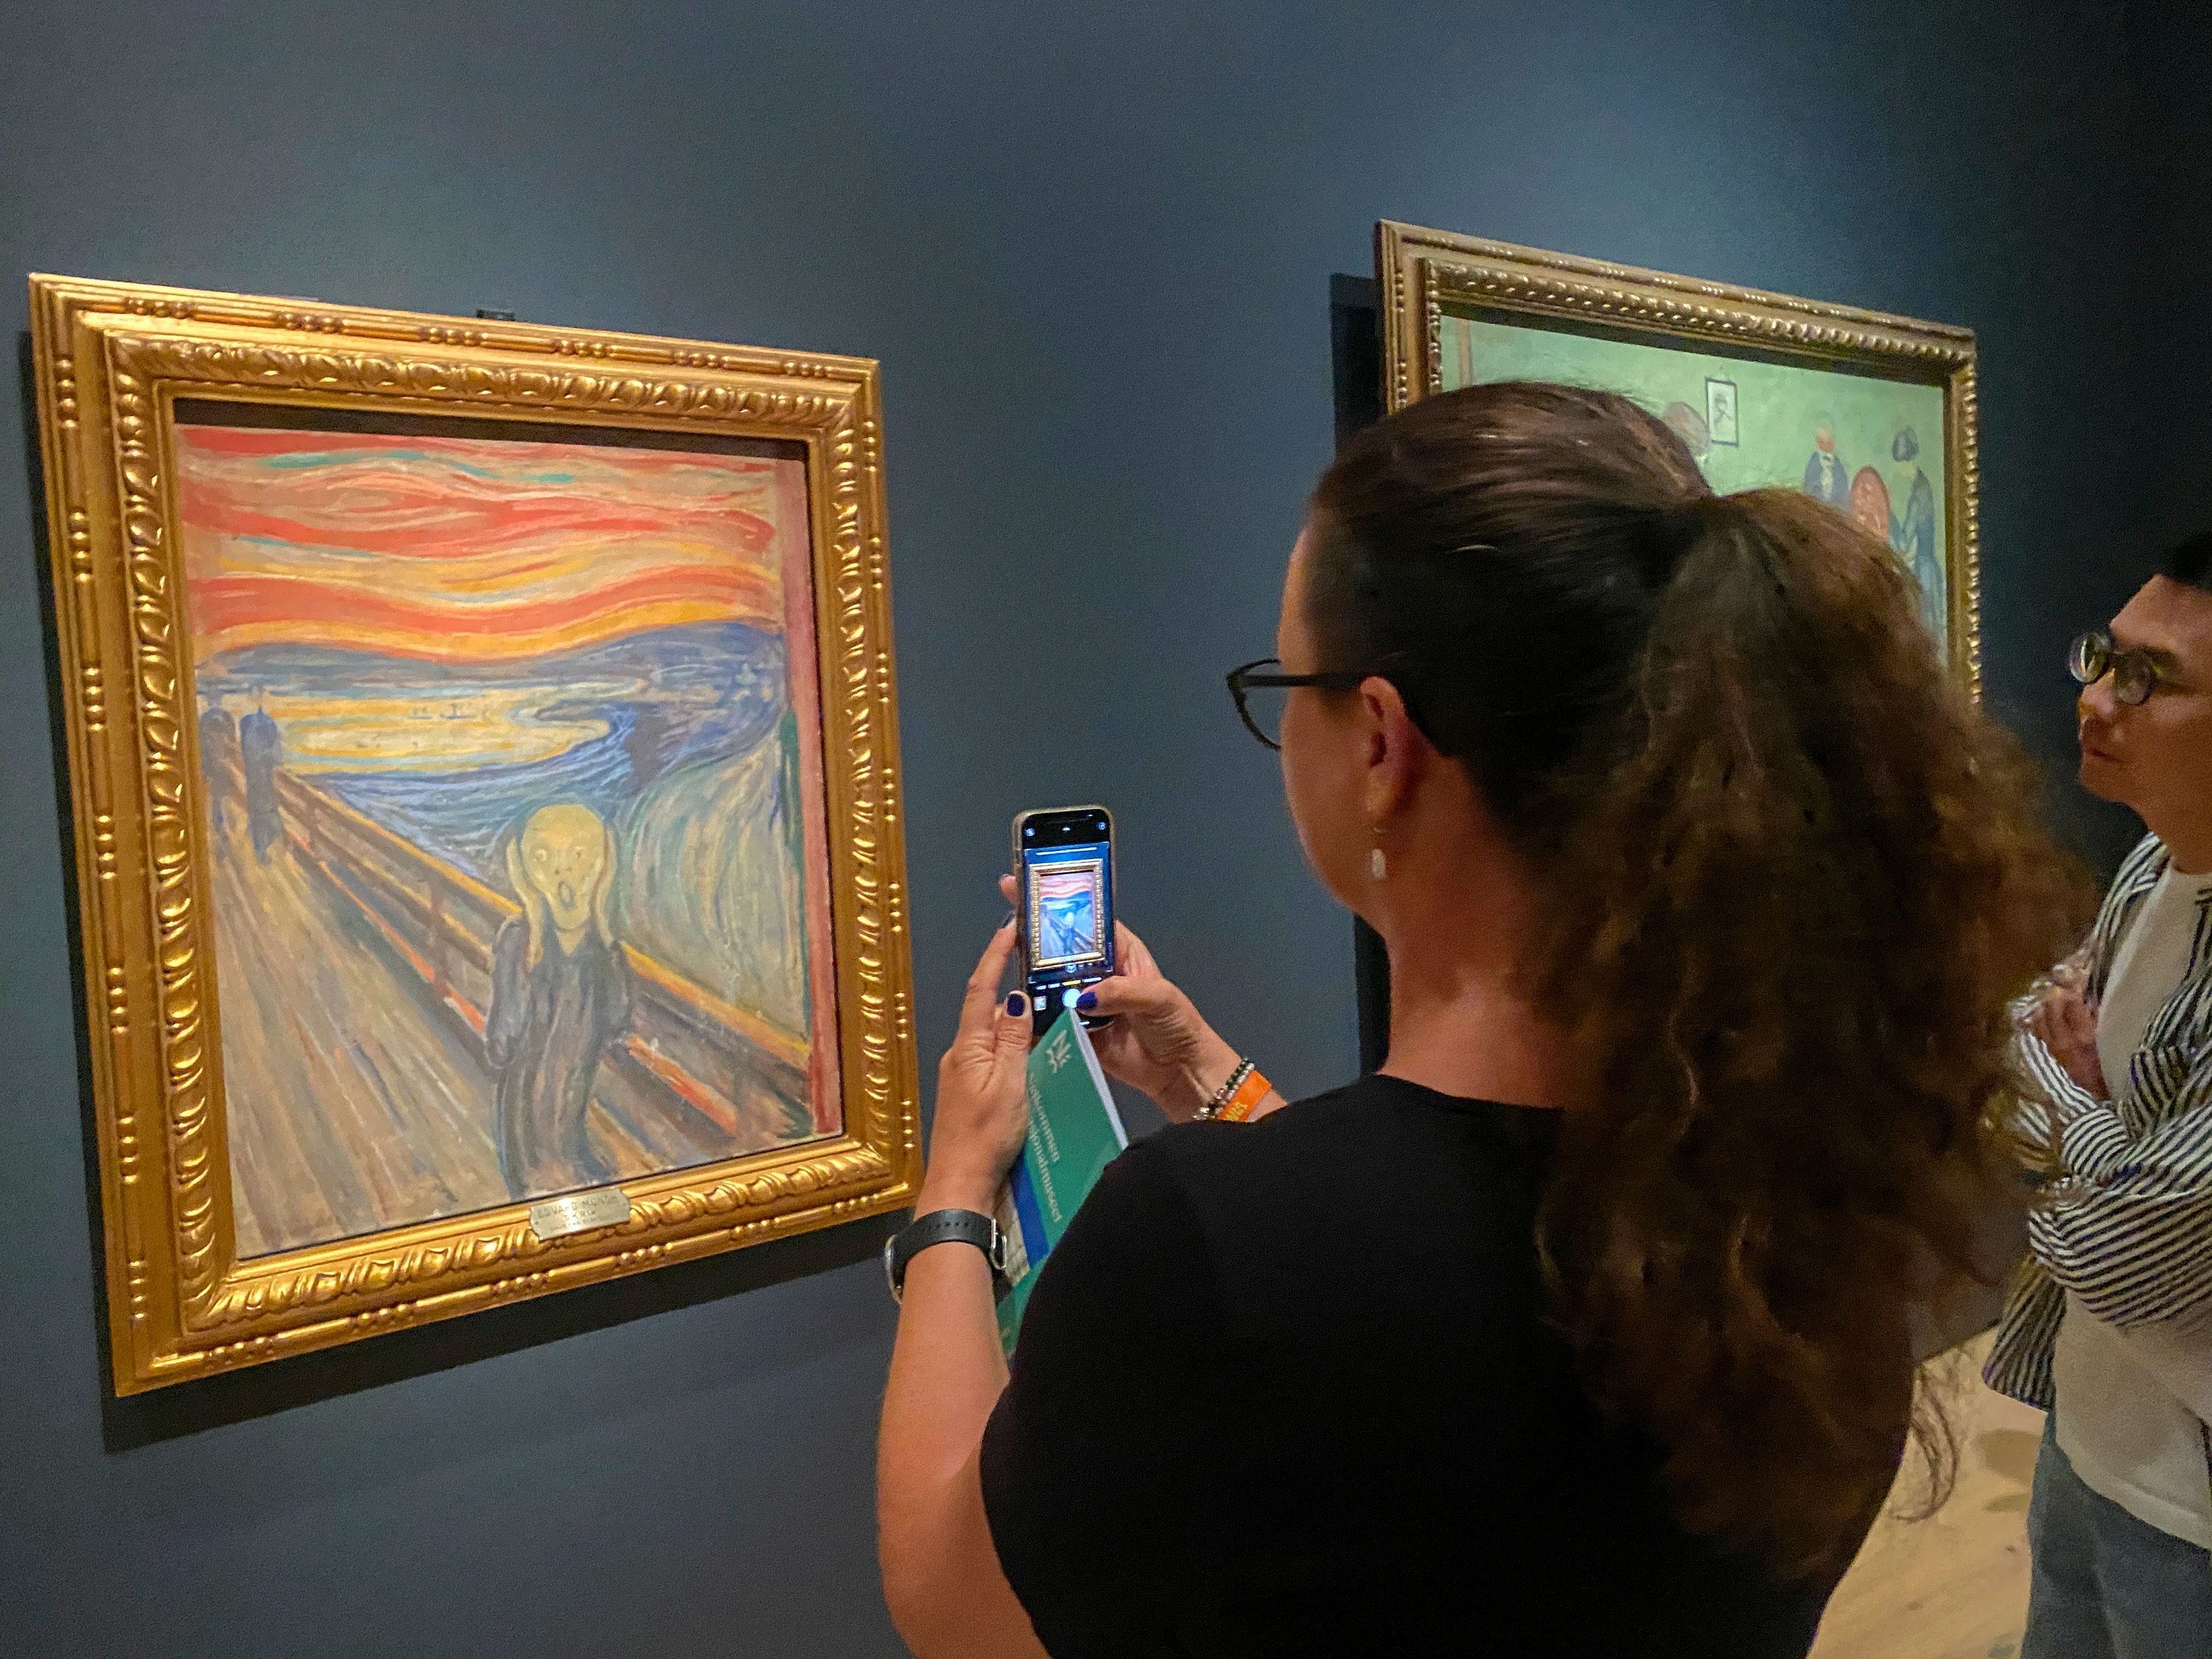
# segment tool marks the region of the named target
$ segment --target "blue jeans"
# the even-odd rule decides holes
[[[2186,1656],[2212,1655],[2212,1560],[2205,1551],[2142,1521],[2084,1484],[2056,1441],[2054,1424],[2048,1422],[2035,1469],[2028,1523],[2033,1560],[2031,1600],[2021,1659],[2183,1659]]]

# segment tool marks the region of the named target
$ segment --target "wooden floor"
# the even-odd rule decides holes
[[[1990,1340],[1985,1334],[1939,1363],[1954,1370],[1961,1448],[1960,1478],[1950,1503],[1929,1520],[1908,1523],[1885,1514],[1831,1601],[1813,1659],[2011,1659],[2019,1653],[2027,1602],[2029,1565],[2026,1521],[2033,1465],[2043,1427],[2043,1413],[1996,1395],[1978,1382],[1978,1368]],[[1925,1474],[1910,1461],[1899,1482],[1899,1493],[1911,1493]]]

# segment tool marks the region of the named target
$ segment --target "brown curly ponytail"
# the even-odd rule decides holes
[[[1974,1218],[2002,1163],[1993,1115],[2008,1085],[2007,1002],[2075,938],[2085,895],[2076,871],[2039,827],[2033,768],[1944,673],[1907,576],[1887,548],[1812,499],[1783,489],[1716,498],[1667,427],[1625,398],[1565,387],[1507,383],[1431,398],[1355,439],[1316,490],[1308,611],[1328,662],[1377,663],[1400,687],[1424,732],[1465,765],[1540,885],[1544,946],[1526,969],[1530,990],[1592,1059],[1593,1093],[1567,1114],[1540,1233],[1555,1307],[1600,1399],[1657,1437],[1686,1525],[1753,1545],[1789,1571],[1829,1570],[1892,1480],[1913,1389],[1907,1315],[1972,1276]],[[1942,1476],[1949,1437],[1938,1415],[1914,1420]]]

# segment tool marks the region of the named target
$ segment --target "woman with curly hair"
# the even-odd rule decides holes
[[[1974,1220],[2009,1157],[1995,1122],[2011,1083],[2008,1004],[2074,937],[2081,891],[2037,823],[2033,769],[1943,672],[1908,579],[1884,544],[1794,489],[1714,496],[1675,433],[1622,397],[1509,383],[1433,397],[1361,434],[1321,479],[1285,582],[1276,662],[1231,676],[1248,725],[1279,749],[1291,813],[1318,878],[1383,938],[1391,966],[1390,1052],[1380,1073],[1327,1094],[1222,1121],[1265,1088],[1131,939],[1094,1007],[1113,1017],[1101,1059],[1179,1121],[1115,1162],[1040,1274],[1008,1377],[994,1340],[989,1265],[975,1249],[929,1248],[912,1255],[879,1444],[881,1549],[890,1610],[919,1655],[1288,1654],[1801,1655],[1917,1431],[1944,1462],[1941,1418],[1916,1407],[1909,1316],[1972,1276]],[[986,1211],[1023,1138],[1027,1008],[995,1000],[1012,928],[986,951],[943,1067],[919,1212]]]

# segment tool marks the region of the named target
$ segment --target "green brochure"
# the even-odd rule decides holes
[[[1006,1286],[998,1303],[998,1322],[1003,1346],[1011,1356],[1035,1275],[1109,1163],[1127,1144],[1127,1138],[1086,1032],[1073,1012],[1064,1012],[1031,1051],[1027,1064],[1028,1139],[998,1202],[998,1221],[1007,1244]]]

